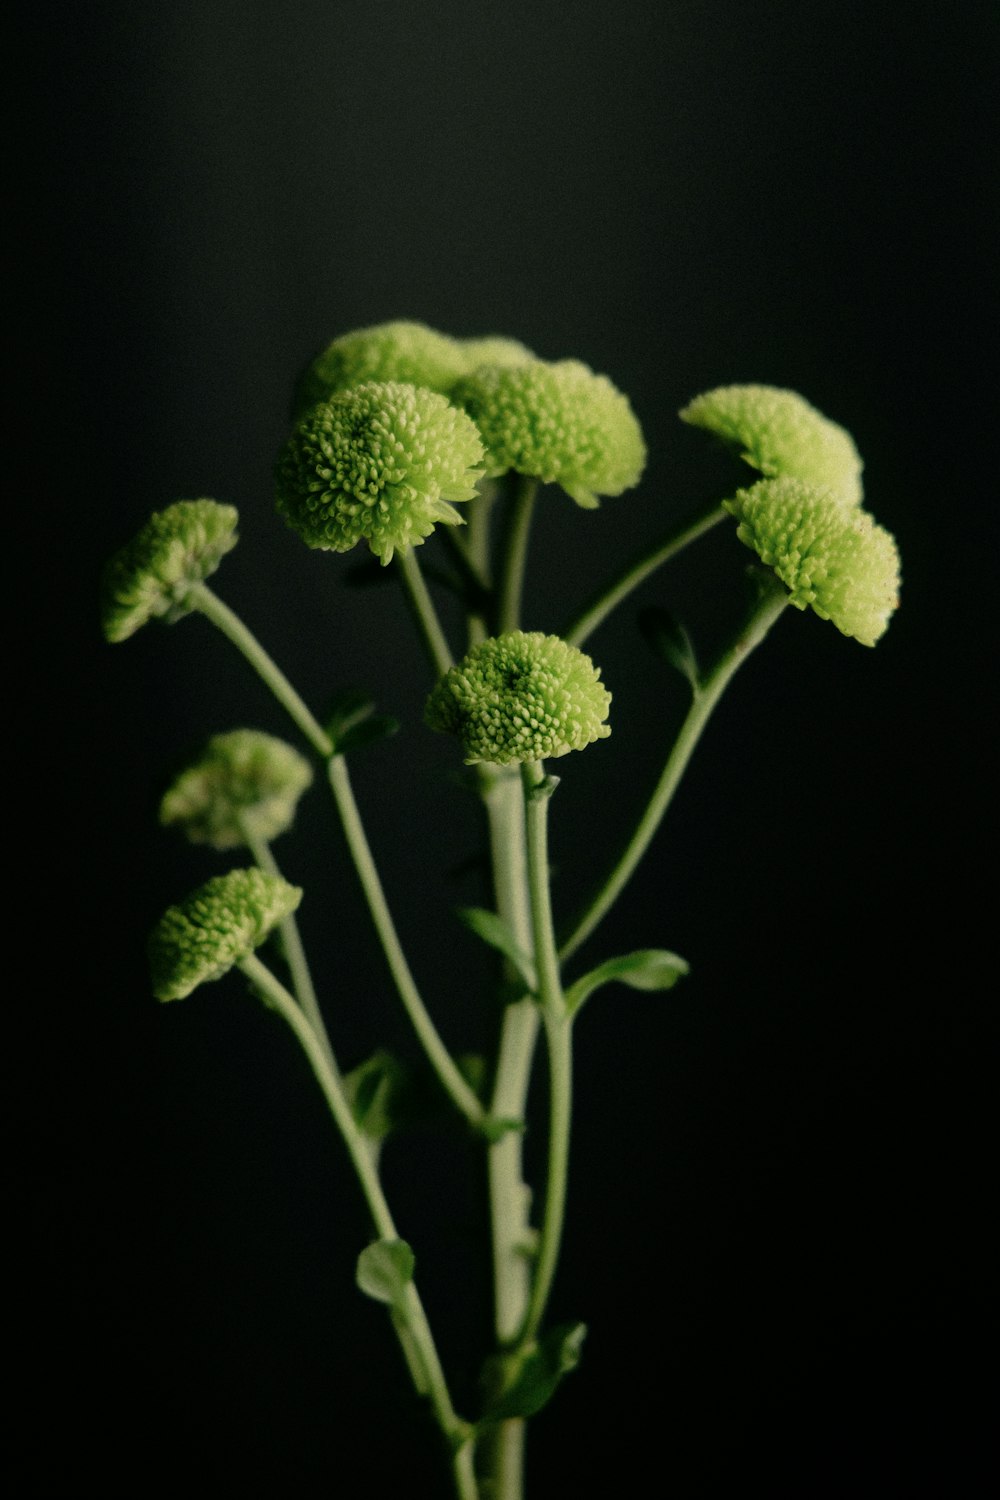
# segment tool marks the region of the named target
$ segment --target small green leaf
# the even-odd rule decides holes
[[[641,991],[658,991],[668,989],[689,972],[689,964],[678,955],[668,950],[637,950],[608,960],[577,980],[565,993],[567,1013],[573,1016],[595,990],[609,983],[618,982]]]
[[[336,696],[330,708],[324,726],[338,754],[345,754],[395,734],[399,728],[399,721],[390,715],[376,714],[373,700],[363,690],[349,689]]]
[[[526,1128],[524,1121],[515,1118],[487,1115],[483,1121],[481,1127],[482,1132],[489,1143],[494,1144],[510,1133],[523,1133]]]
[[[533,963],[528,955],[524,953],[507,924],[498,914],[483,908],[473,907],[457,908],[457,915],[464,925],[484,942],[507,958],[532,992],[537,988]]]
[[[377,1301],[393,1306],[399,1304],[413,1275],[415,1260],[411,1247],[401,1239],[391,1240],[383,1239],[368,1245],[358,1257],[356,1272],[356,1284],[363,1293]]]
[[[343,1083],[353,1115],[362,1132],[371,1140],[381,1142],[400,1124],[405,1114],[405,1096],[409,1082],[408,1070],[400,1060],[387,1051],[380,1050],[344,1076]]]
[[[688,631],[663,608],[651,606],[639,611],[638,621],[641,632],[654,653],[682,674],[696,691],[700,684],[700,675],[695,652]]]
[[[574,1369],[579,1362],[587,1327],[582,1323],[560,1325],[550,1330],[527,1355],[513,1383],[486,1412],[484,1419],[491,1422],[534,1415],[548,1403],[564,1375]]]

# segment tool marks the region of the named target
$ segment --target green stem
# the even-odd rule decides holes
[[[377,934],[398,992],[417,1035],[442,1085],[456,1106],[474,1128],[483,1129],[486,1116],[481,1104],[459,1070],[443,1042],[425,1006],[411,972],[396,931],[354,797],[344,757],[335,755],[328,760],[328,777],[349,848]]]
[[[519,476],[507,535],[503,569],[500,584],[498,615],[498,634],[519,629],[521,604],[529,535],[538,485],[537,479],[529,476]]]
[[[763,587],[760,598],[740,632],[695,690],[692,703],[649,802],[632,836],[614,867],[586,908],[560,950],[560,957],[565,960],[584,942],[611,908],[641,860],[665,814],[709,718],[736,671],[762,641],[787,604],[789,595],[783,586],[773,579]]]
[[[726,516],[720,504],[716,501],[708,510],[704,511],[643,553],[626,568],[613,583],[597,594],[569,625],[563,633],[563,638],[570,644],[581,647],[587,638],[622,601],[652,573],[692,542],[710,530]]]
[[[278,924],[296,999],[318,1038],[332,1059],[332,1048],[318,1002],[296,917],[292,912]],[[267,873],[281,878],[281,872],[267,840],[257,837],[246,825],[243,819],[237,818],[243,837],[259,867]]]
[[[187,601],[214,624],[243,655],[269,688],[307,740],[324,760],[333,754],[333,743],[291,684],[240,618],[204,583],[193,585]]]
[[[453,664],[453,658],[415,554],[416,548],[411,547],[396,553],[399,574],[412,615],[430,660],[438,677],[443,676]]]
[[[367,1204],[377,1236],[385,1240],[400,1239],[366,1141],[354,1120],[336,1064],[321,1043],[292,996],[253,953],[238,965],[267,1002],[282,1016],[303,1048],[346,1146]],[[420,1372],[438,1424],[456,1455],[469,1445],[469,1428],[455,1413],[428,1320],[415,1285],[411,1280],[394,1310],[419,1356]],[[476,1490],[474,1478],[459,1485],[460,1500],[475,1500]]]
[[[545,1206],[537,1263],[526,1322],[521,1337],[522,1346],[535,1339],[542,1323],[558,1259],[565,1215],[572,1100],[571,1022],[566,1012],[552,917],[547,835],[547,817],[552,785],[545,777],[542,763],[536,762],[523,766],[529,883],[535,959],[548,1049],[550,1076],[550,1124]]]

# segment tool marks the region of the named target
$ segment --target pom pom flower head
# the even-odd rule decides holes
[[[790,476],[833,492],[847,505],[858,505],[862,498],[861,473],[863,464],[850,433],[824,416],[796,392],[764,385],[733,385],[714,389],[697,397],[679,413],[681,420],[706,430],[741,450],[740,457],[767,477]]]
[[[626,397],[606,378],[574,359],[550,363],[534,360],[513,365],[494,364],[481,367],[456,387],[452,398],[465,407],[480,428],[487,453],[488,472],[495,476],[510,469],[562,487],[581,507],[595,508],[601,495],[617,495],[637,484],[645,465],[646,451],[641,429]]]
[[[842,633],[872,647],[882,635],[899,600],[899,556],[894,538],[860,508],[845,508],[839,496],[790,478],[766,480],[736,494],[724,507],[739,520],[738,536],[772,567],[791,592],[790,602],[801,610],[809,606],[822,618],[831,620]]]
[[[236,543],[237,509],[208,499],[178,501],[163,511],[154,513],[133,540],[112,557],[105,570],[102,589],[102,627],[108,642],[124,641],[154,616],[172,623],[192,610],[187,601],[191,588],[213,574],[223,557]]]
[[[535,361],[536,357],[528,348],[518,341],[508,337],[491,335],[475,338],[466,338],[459,341],[467,367],[467,373],[472,373],[482,365],[493,365],[510,368]]]
[[[162,1002],[184,998],[201,984],[218,979],[261,945],[276,925],[297,908],[303,892],[280,877],[253,868],[238,869],[210,880],[177,905],[170,907],[154,929],[148,946],[154,994]]]
[[[424,718],[431,728],[456,735],[464,748],[466,762],[525,763],[564,755],[611,734],[606,721],[611,698],[590,658],[557,636],[516,631],[483,641],[442,677],[428,700]]]
[[[456,525],[462,519],[451,503],[473,498],[484,450],[474,423],[437,393],[399,382],[364,382],[312,408],[300,422],[279,457],[276,472],[277,505],[287,521],[311,547],[343,552],[364,539],[386,565],[396,549],[404,550],[423,541],[439,522]]]
[[[408,321],[392,321],[345,333],[334,340],[309,365],[297,381],[292,412],[297,417],[319,401],[327,400],[338,392],[367,381],[399,381],[446,394],[469,367],[469,358],[459,342],[418,322]]]
[[[271,840],[292,826],[299,797],[312,781],[312,767],[294,747],[271,735],[245,728],[213,736],[199,760],[179,775],[161,801],[160,823],[180,825],[192,843],[206,843],[219,850],[247,844],[247,837]]]

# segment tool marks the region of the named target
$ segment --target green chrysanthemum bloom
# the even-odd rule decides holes
[[[335,339],[310,364],[297,380],[293,402],[293,415],[296,419],[318,402],[328,400],[338,392],[367,381],[402,382],[446,394],[468,368],[468,359],[459,342],[418,322],[408,321],[391,321],[349,332]]]
[[[678,414],[683,421],[711,432],[726,442],[741,449],[740,457],[767,477],[792,477],[831,491],[849,505],[860,504],[862,497],[861,473],[863,464],[850,433],[824,416],[796,392],[764,385],[731,385],[700,394]]]
[[[303,892],[281,878],[249,867],[212,878],[177,905],[169,908],[152,932],[148,946],[154,995],[161,1001],[183,999],[202,983],[216,980],[249,955],[265,940],[274,927],[298,907]]]
[[[497,475],[512,469],[548,483],[558,483],[581,507],[596,508],[599,495],[618,495],[638,482],[645,464],[646,450],[640,426],[626,397],[604,376],[596,374],[580,361],[567,360],[551,363],[535,360],[513,366],[485,365],[456,386],[451,399],[464,406],[479,426],[487,452],[488,474]]]
[[[611,734],[606,721],[611,698],[589,656],[556,636],[515,631],[482,642],[442,677],[427,701],[425,720],[431,728],[456,735],[464,747],[466,762],[523,763],[561,756]]]
[[[531,350],[517,340],[502,336],[486,336],[477,338],[464,338],[459,341],[466,362],[466,370],[469,374],[485,364],[509,368],[532,362],[537,358]]]
[[[474,423],[439,394],[407,384],[366,382],[315,406],[300,422],[280,455],[276,469],[277,505],[287,521],[311,547],[343,552],[364,539],[386,565],[396,549],[405,550],[424,541],[437,523],[458,524],[462,519],[451,503],[473,498],[484,451]]]
[[[738,536],[772,568],[791,591],[791,603],[801,610],[809,606],[822,618],[831,620],[842,633],[872,647],[882,635],[899,600],[899,556],[894,538],[861,508],[846,508],[838,495],[791,478],[763,480],[725,502],[725,508],[739,520]]]
[[[162,799],[159,819],[164,825],[179,824],[191,842],[208,844],[219,850],[247,844],[247,835],[269,841],[291,827],[299,797],[312,781],[312,767],[294,747],[274,736],[247,728],[213,736],[199,760],[179,775]]]
[[[118,642],[130,637],[153,616],[174,622],[191,611],[186,599],[192,587],[215,572],[223,556],[236,544],[237,509],[208,499],[178,501],[161,512],[154,513],[135,538],[110,559],[103,576],[101,610],[103,631],[108,642]]]

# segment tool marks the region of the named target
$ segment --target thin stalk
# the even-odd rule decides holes
[[[612,584],[601,590],[569,624],[562,636],[570,644],[581,647],[588,637],[620,603],[652,573],[691,543],[711,529],[726,516],[720,504],[716,502],[712,506],[645,551],[627,567]]]
[[[331,740],[287,679],[243,622],[204,582],[193,586],[187,597],[190,604],[212,622],[243,655],[269,688],[307,740],[323,759],[330,758],[334,749]]]
[[[537,479],[529,476],[519,476],[507,535],[503,569],[500,581],[498,616],[498,633],[504,633],[519,628],[521,604],[529,535],[538,485]]]
[[[453,664],[453,658],[430,594],[419,566],[414,546],[395,554],[399,574],[412,615],[425,648],[437,676],[443,676]]]
[[[548,1049],[550,1078],[550,1121],[546,1197],[537,1262],[526,1323],[521,1336],[522,1346],[536,1337],[545,1312],[558,1259],[564,1226],[572,1101],[571,1023],[566,1011],[552,917],[547,832],[547,816],[552,787],[546,788],[543,765],[536,761],[521,768],[525,801],[529,884],[535,960]]]
[[[358,810],[344,757],[335,755],[328,760],[328,777],[349,848],[377,934],[398,992],[416,1033],[442,1085],[456,1106],[474,1128],[481,1129],[486,1121],[485,1111],[448,1052],[424,1004],[401,946]]]
[[[669,806],[707,722],[736,671],[762,641],[788,602],[788,592],[776,582],[766,588],[740,632],[695,690],[690,708],[648,804],[636,828],[615,865],[581,915],[571,933],[560,948],[560,957],[564,960],[577,950],[611,908],[645,853]]]
[[[318,1038],[332,1059],[332,1049],[318,1002],[296,917],[292,912],[278,924],[296,999]],[[267,873],[280,877],[281,873],[268,841],[258,837],[248,829],[243,819],[237,819],[244,838],[258,866]]]
[[[259,959],[252,954],[240,962],[240,967],[263,997],[290,1026],[307,1057],[346,1146],[379,1238],[393,1240],[400,1238],[366,1142],[353,1117],[336,1064],[321,1043],[292,996]],[[430,1326],[415,1284],[411,1280],[394,1311],[419,1356],[420,1373],[440,1429],[454,1450],[469,1446],[469,1429],[454,1410]],[[458,1491],[461,1500],[475,1500],[477,1490],[471,1474],[462,1478]],[[456,1484],[460,1480],[456,1464]]]

